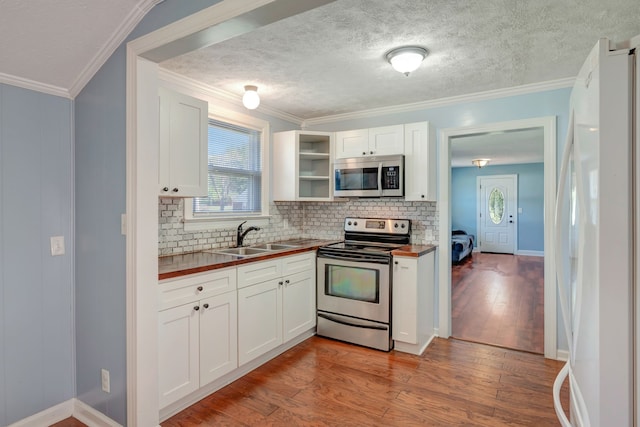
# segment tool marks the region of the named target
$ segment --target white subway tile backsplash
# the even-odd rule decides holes
[[[436,202],[409,202],[387,199],[351,199],[340,202],[273,202],[270,207],[270,222],[259,231],[248,234],[245,241],[248,245],[263,242],[283,240],[294,238],[313,238],[339,240],[343,238],[344,217],[351,216],[410,219],[412,223],[412,233],[411,242],[415,244],[438,243],[438,211]],[[183,199],[161,198],[159,202],[159,255],[170,255],[231,246],[235,245],[235,226],[228,229],[193,232],[185,232],[183,225]]]

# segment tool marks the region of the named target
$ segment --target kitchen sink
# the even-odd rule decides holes
[[[237,256],[241,257],[261,255],[266,254],[271,251],[267,249],[262,249],[251,247],[241,247],[237,248],[232,248],[210,251],[216,253]]]
[[[270,243],[266,243],[268,244],[261,244],[252,246],[251,248],[270,250],[274,251],[275,250],[281,250],[297,248],[299,247],[298,245],[286,244]]]

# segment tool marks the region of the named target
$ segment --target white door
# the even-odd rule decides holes
[[[224,294],[215,296],[201,301],[200,316],[200,388],[238,367],[237,348],[237,293],[233,291]]]
[[[489,252],[515,254],[517,198],[517,175],[496,175],[478,177],[478,245],[481,252]]]

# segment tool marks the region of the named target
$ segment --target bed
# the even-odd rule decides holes
[[[461,261],[472,253],[474,244],[474,236],[468,234],[463,230],[453,230],[451,240],[452,238],[451,257],[453,263],[457,263]]]

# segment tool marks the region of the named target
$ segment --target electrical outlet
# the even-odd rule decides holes
[[[102,391],[107,392],[105,393],[110,393],[110,375],[108,370],[102,368],[101,373],[101,377]]]
[[[65,253],[65,247],[64,236],[52,236],[50,239],[51,255],[53,256],[57,256],[64,255]]]

